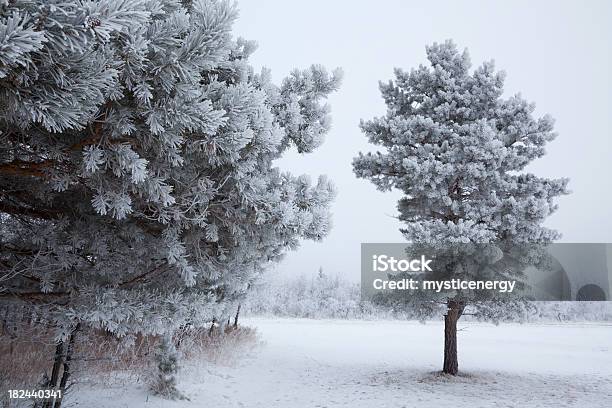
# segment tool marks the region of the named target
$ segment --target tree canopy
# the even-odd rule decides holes
[[[294,71],[277,86],[266,69],[256,74],[248,59],[256,44],[230,35],[237,10],[229,1],[205,0],[188,1],[166,0],[31,1],[0,1],[0,272],[3,299],[30,305],[61,327],[78,321],[119,334],[138,332],[160,333],[186,323],[199,324],[230,313],[228,309],[270,262],[278,261],[286,251],[297,247],[300,239],[322,239],[330,229],[329,205],[335,194],[332,184],[323,176],[313,184],[308,176],[294,176],[275,167],[273,161],[293,146],[305,154],[319,147],[330,125],[329,109],[323,100],[339,86],[341,73],[316,66]]]

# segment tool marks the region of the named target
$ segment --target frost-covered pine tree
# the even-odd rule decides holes
[[[553,120],[550,116],[533,118],[534,106],[517,95],[507,98],[503,97],[504,72],[495,72],[493,62],[487,62],[471,72],[468,51],[459,52],[452,41],[426,47],[430,66],[421,66],[408,72],[396,69],[395,80],[380,86],[388,110],[385,116],[360,123],[362,130],[372,143],[386,149],[382,152],[360,154],[352,162],[357,177],[370,179],[382,192],[396,188],[406,194],[398,203],[399,219],[406,224],[401,231],[408,241],[419,244],[490,243],[508,242],[523,243],[548,243],[558,238],[558,233],[543,226],[544,219],[556,210],[554,198],[566,193],[567,179],[545,179],[523,171],[531,161],[545,155],[545,144],[554,139]],[[458,371],[456,344],[456,325],[466,306],[466,300],[460,292],[446,297],[444,372],[454,374]],[[447,278],[469,278],[476,271],[457,267]]]
[[[161,340],[155,358],[158,370],[158,376],[154,384],[152,384],[152,389],[155,394],[170,399],[186,399],[177,389],[177,380],[176,376],[179,370],[179,353],[175,346],[171,335],[165,334]]]
[[[330,125],[329,110],[323,100],[339,86],[340,72],[329,73],[319,65],[293,72],[277,86],[266,69],[257,74],[247,62],[255,44],[231,36],[231,25],[237,14],[234,4],[220,0],[60,0],[0,0],[0,277],[0,306],[11,312],[25,309],[56,328],[59,340],[65,339],[75,326],[104,329],[121,336],[139,333],[164,334],[186,324],[197,326],[210,323],[214,317],[225,321],[249,286],[267,266],[298,246],[300,239],[321,240],[330,229],[329,205],[335,190],[324,176],[313,184],[308,176],[293,176],[274,167],[274,161],[294,145],[301,154],[311,152],[321,144]]]

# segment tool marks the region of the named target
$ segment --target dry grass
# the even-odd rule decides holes
[[[55,347],[52,336],[33,327],[22,325],[3,325],[0,329],[0,406],[13,407],[16,403],[9,405],[7,390],[12,389],[35,389],[42,382],[44,373],[50,369]]]
[[[102,331],[79,332],[76,337],[72,368],[72,381],[93,384],[111,384],[119,382],[146,383],[155,375],[154,355],[160,340],[157,336],[136,336],[130,339],[119,339]],[[0,336],[0,406],[17,407],[15,403],[8,405],[7,389],[36,389],[46,374],[50,373],[53,363],[55,347],[52,331],[41,327],[24,326],[13,330],[2,329]],[[187,329],[175,335],[175,342],[184,362],[193,362],[206,361],[230,366],[248,349],[257,345],[257,335],[254,329],[241,326],[237,328],[230,327],[222,333],[219,328]]]
[[[243,326],[239,326],[238,328],[228,327],[221,336],[218,329],[211,333],[208,329],[189,330],[181,334],[179,349],[186,361],[199,360],[203,360],[221,365],[232,365],[244,354],[259,344],[258,336],[256,330],[252,328]]]

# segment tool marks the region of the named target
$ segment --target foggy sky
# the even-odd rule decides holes
[[[325,0],[243,0],[238,3],[240,16],[234,27],[234,35],[258,41],[259,47],[250,60],[256,68],[269,67],[276,84],[295,67],[303,68],[318,62],[329,68],[342,67],[345,73],[342,89],[331,97],[333,124],[325,143],[314,153],[302,155],[292,152],[277,162],[278,166],[295,174],[308,173],[315,179],[320,174],[327,174],[335,183],[339,194],[333,206],[334,229],[322,243],[304,242],[299,250],[290,254],[276,269],[279,274],[315,273],[321,265],[326,273],[343,275],[358,280],[361,242],[403,242],[396,216],[396,204],[401,192],[386,193],[378,192],[369,181],[355,178],[351,165],[352,158],[360,151],[376,150],[359,130],[359,121],[384,114],[385,106],[378,90],[378,82],[392,79],[394,67],[410,68],[426,62],[425,45],[452,38],[460,49],[468,47],[473,66],[494,58],[497,68],[507,71],[505,97],[519,92],[528,100],[536,103],[536,115],[550,113],[556,120],[557,139],[548,145],[548,154],[527,169],[538,175],[552,177],[569,177],[572,194],[559,199],[559,211],[548,219],[547,225],[560,231],[564,242],[612,242],[612,189],[611,101],[611,30],[612,2],[604,1],[416,1],[384,0],[371,1]]]

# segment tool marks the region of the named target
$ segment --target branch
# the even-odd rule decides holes
[[[49,167],[51,163],[42,162],[32,163],[24,162],[20,160],[13,160],[12,162],[6,163],[0,165],[0,173],[11,175],[31,176],[44,178],[48,175],[43,171],[39,169]]]
[[[46,159],[41,162],[30,162],[17,159],[8,163],[0,164],[0,173],[12,175],[38,177],[43,178],[47,178],[48,174],[43,170],[59,164],[57,160]],[[102,111],[98,119],[94,123],[91,136],[81,141],[70,146],[64,153],[68,154],[74,151],[79,150],[86,146],[100,142],[103,136],[102,132],[104,123],[111,105],[110,101],[103,106]],[[116,143],[126,141],[124,138],[113,142]]]
[[[6,203],[0,201],[0,211],[8,214],[19,215],[24,215],[37,218],[48,219],[54,219],[59,218],[60,214],[57,210],[49,209],[44,209],[28,208],[21,206],[12,206]]]
[[[15,298],[23,300],[43,300],[51,298],[51,299],[56,298],[63,298],[69,295],[69,292],[51,292],[47,293],[43,292],[25,292],[19,293],[9,292],[0,293],[0,298]]]
[[[142,280],[160,270],[160,268],[166,264],[166,262],[164,261],[151,270],[148,271],[134,277],[130,279],[119,284],[118,283],[118,287],[122,288],[136,282],[140,280]]]

